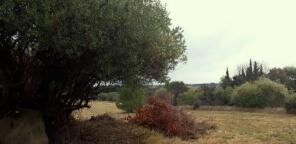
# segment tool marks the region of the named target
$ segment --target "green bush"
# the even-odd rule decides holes
[[[98,96],[98,100],[103,101],[109,101],[114,102],[118,101],[119,97],[119,93],[117,92],[109,92],[107,93],[100,93]]]
[[[292,114],[296,114],[296,97],[294,94],[294,96],[287,100],[287,102],[285,104],[285,108],[287,113]]]
[[[282,106],[285,104],[285,100],[286,98],[289,94],[288,89],[283,85],[270,80],[266,78],[265,78],[255,81],[255,83],[262,91],[264,96],[267,97],[267,106],[271,107],[275,107]]]
[[[228,87],[224,89],[222,87],[218,87],[214,90],[213,105],[229,105],[231,100],[231,96],[233,89],[230,87]]]
[[[266,104],[267,99],[264,96],[262,90],[256,85],[248,82],[236,88],[233,93],[233,104],[240,107],[264,107]]]
[[[197,91],[190,90],[188,91],[187,91],[183,93],[178,97],[177,101],[179,105],[193,105],[197,102],[199,97],[201,93],[195,92]]]
[[[202,89],[202,91],[199,98],[200,102],[200,104],[205,105],[229,105],[231,101],[231,96],[233,89],[230,87],[225,88],[225,89],[221,87],[218,87],[214,88],[206,88]]]
[[[257,107],[261,108],[269,106],[270,107],[283,106],[285,102],[285,99],[288,94],[288,90],[282,85],[265,78],[253,82],[251,83],[248,82],[235,89],[232,94],[232,101],[234,105],[241,107]]]
[[[196,90],[196,91],[200,93],[199,101],[200,103],[198,104],[203,105],[215,105],[213,104],[214,100],[214,93],[215,89],[214,87],[202,86],[201,88]]]
[[[144,103],[144,93],[143,89],[139,88],[127,87],[123,87],[119,92],[119,98],[117,102],[116,103],[117,107],[121,109],[126,111],[127,112],[132,112],[138,107],[142,106]]]

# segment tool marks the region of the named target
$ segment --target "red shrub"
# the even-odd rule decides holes
[[[139,108],[136,110],[136,114],[134,117],[130,117],[128,118],[129,122],[149,128],[159,131],[163,132],[165,135],[170,136],[178,136],[185,139],[195,137],[195,136],[197,129],[196,125],[194,121],[190,116],[180,109],[176,107],[173,106],[166,101],[162,99],[152,96],[148,98],[148,104],[144,105],[144,106]]]

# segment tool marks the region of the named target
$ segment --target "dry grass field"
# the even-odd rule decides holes
[[[158,133],[147,130],[142,128],[134,131],[140,133],[148,133],[148,135],[145,139],[145,142],[149,144],[219,144],[296,144],[296,116],[285,114],[281,112],[281,110],[270,111],[258,110],[258,112],[254,110],[250,110],[253,112],[249,112],[246,110],[242,111],[234,110],[230,108],[202,108],[199,110],[188,110],[194,117],[198,122],[205,121],[209,123],[213,124],[217,126],[217,128],[208,132],[208,134],[204,135],[200,138],[195,140],[187,141],[183,141],[178,138],[169,138],[165,137]],[[80,111],[75,114],[77,118],[82,119],[87,119],[98,114],[107,113],[114,117],[119,118],[124,118],[128,114],[124,114],[121,110],[117,109],[114,103],[106,102],[93,102],[91,109],[85,109]]]

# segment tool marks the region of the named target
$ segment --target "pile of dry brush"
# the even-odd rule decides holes
[[[187,113],[180,108],[176,107],[172,105],[166,100],[155,96],[148,97],[148,103],[142,107],[138,108],[134,117],[128,117],[128,122],[138,125],[158,131],[163,133],[167,136],[177,136],[183,138],[181,139],[186,139],[197,138],[198,135],[205,133],[209,129],[214,128],[214,126],[209,125],[205,123],[196,123],[190,114]]]

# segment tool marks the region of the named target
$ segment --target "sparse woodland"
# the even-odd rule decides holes
[[[9,144],[19,143],[12,139],[24,140],[15,135],[22,133],[34,135],[29,124],[36,123],[38,128],[44,128],[44,142],[38,142],[36,137],[30,140],[36,140],[36,144],[77,144],[108,144],[121,143],[125,144],[156,143],[209,143],[213,144],[224,143],[296,143],[296,67],[273,68],[269,69],[259,62],[250,60],[247,64],[238,65],[238,71],[231,71],[227,68],[219,83],[193,85],[187,84],[182,81],[172,81],[167,75],[180,63],[187,62],[186,46],[182,28],[177,26],[173,26],[165,5],[159,0],[13,0],[5,0],[0,2],[0,135],[6,135],[0,138],[0,143]],[[35,113],[38,117],[37,123],[33,117]],[[22,122],[23,116],[29,119]],[[269,129],[268,133],[263,129]],[[25,112],[31,113],[26,116]]]

